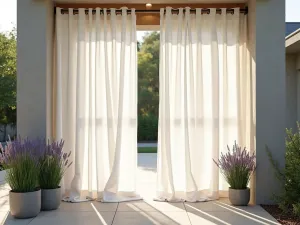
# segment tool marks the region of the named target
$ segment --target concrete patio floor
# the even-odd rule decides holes
[[[260,224],[279,224],[275,219],[259,206],[235,207],[230,205],[228,199],[221,199],[218,201],[199,203],[178,203],[156,202],[152,200],[155,192],[156,170],[156,154],[145,153],[147,154],[139,154],[138,159],[138,164],[139,168],[137,177],[138,181],[137,187],[140,194],[144,197],[144,201],[139,201],[119,203],[101,203],[97,201],[81,203],[62,203],[58,210],[47,212],[41,212],[36,218],[20,220],[12,218],[9,212],[9,207],[8,196],[9,188],[7,184],[2,183],[0,193],[0,224],[15,225],[76,225],[166,225],[180,225],[233,224],[241,225]]]

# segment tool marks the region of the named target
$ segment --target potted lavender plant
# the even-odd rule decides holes
[[[227,146],[228,150],[226,154],[221,153],[221,157],[216,161],[213,159],[214,162],[220,169],[230,187],[229,188],[229,199],[232,205],[241,206],[245,206],[249,204],[250,198],[250,189],[247,187],[250,180],[251,176],[255,169],[255,159],[256,157],[254,153],[250,154],[245,148],[243,149],[235,143],[231,152],[229,146]]]
[[[17,218],[29,218],[37,216],[40,211],[41,207],[41,191],[38,187],[39,165],[39,160],[41,149],[45,146],[44,142],[40,139],[36,139],[32,140],[26,139],[24,140],[18,139],[12,142],[10,140],[4,148],[1,144],[0,162],[6,170],[6,180],[12,189],[9,193],[10,209],[11,215]]]
[[[66,170],[73,162],[69,162],[70,152],[68,154],[63,152],[64,140],[54,141],[50,144],[49,142],[45,149],[46,150],[40,160],[40,170],[39,183],[42,190],[42,196],[41,209],[46,211],[49,210],[53,210],[57,209],[60,205],[61,199],[61,192],[60,183]]]

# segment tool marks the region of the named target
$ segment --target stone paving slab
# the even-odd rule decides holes
[[[65,206],[62,204],[59,210],[46,212],[42,212],[35,218],[22,220],[11,217],[8,211],[0,211],[0,218],[1,224],[14,225],[61,225],[101,225],[156,225],[160,224],[165,225],[182,225],[231,224],[235,225],[266,224],[280,224],[259,206],[250,206],[243,209],[232,207],[227,207],[222,210],[215,208],[207,207],[207,203],[185,203],[174,205],[174,203],[167,206],[168,203],[156,202],[153,204],[149,204],[149,201],[141,201],[128,204],[121,203],[117,204],[117,209],[106,203],[99,203],[98,207],[88,207],[88,204],[82,207],[82,203],[75,204],[69,203],[63,203],[72,205],[73,211],[64,210]],[[210,203],[212,206],[219,203],[215,201]],[[92,205],[95,205],[95,202],[88,202]],[[188,209],[192,205],[194,209]]]

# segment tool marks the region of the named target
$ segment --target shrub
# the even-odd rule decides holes
[[[158,120],[157,116],[151,115],[139,115],[138,118],[138,141],[157,141],[158,129]]]
[[[3,147],[0,141],[1,146],[0,149],[0,155],[4,154],[3,153]],[[0,171],[4,170],[4,168],[1,162],[0,163]]]
[[[6,179],[11,188],[15,192],[29,192],[34,191],[38,188],[39,163],[40,153],[43,152],[45,146],[44,141],[40,139],[36,139],[32,140],[27,139],[23,140],[19,139],[12,142],[10,140],[5,147],[0,146],[1,150],[0,161],[4,168],[8,169],[6,173]]]
[[[41,188],[44,189],[53,189],[58,188],[61,180],[64,174],[66,169],[73,163],[68,161],[71,153],[70,151],[68,154],[63,152],[64,141],[62,140],[58,142],[54,141],[50,144],[47,145],[46,150],[42,156],[40,160],[40,170],[39,183]]]
[[[213,160],[215,164],[219,167],[225,179],[232,189],[246,189],[249,182],[252,174],[255,169],[255,154],[250,155],[246,148],[243,149],[235,143],[233,146],[232,151],[230,149],[227,145],[228,151],[225,155],[222,152],[220,159],[217,161]]]
[[[292,129],[286,129],[286,140],[285,167],[284,169],[280,169],[278,162],[274,160],[270,151],[267,146],[266,148],[270,161],[274,168],[276,173],[276,177],[278,178],[282,185],[282,191],[280,194],[274,195],[275,199],[279,206],[284,212],[293,211],[294,214],[300,216],[300,125],[297,121],[297,129],[294,133]]]

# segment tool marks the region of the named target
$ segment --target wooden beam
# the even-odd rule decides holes
[[[140,14],[136,14],[136,24],[139,25],[160,25],[160,14],[156,13],[142,13]]]
[[[98,8],[114,8],[118,9],[122,7],[133,8],[137,10],[145,10],[149,9],[154,10],[158,10],[161,8],[171,7],[176,9],[177,8],[183,8],[187,7],[194,8],[246,8],[246,3],[218,3],[214,4],[210,3],[206,4],[193,4],[195,3],[188,4],[190,3],[182,4],[171,4],[173,3],[167,4],[152,4],[152,8],[148,8],[147,9],[146,4],[125,4],[127,3],[121,4],[110,4],[82,3],[55,3],[55,7],[66,8]]]
[[[59,7],[64,9],[71,8],[77,9],[80,8],[86,8],[84,9],[93,8],[91,9],[100,8],[105,8],[109,9],[110,8],[114,8],[119,9],[123,7],[131,8],[135,8],[137,10],[158,10],[162,8],[171,7],[175,9],[178,8],[182,8],[189,7],[193,9],[197,8],[201,8],[205,9],[210,8],[245,8],[247,4],[243,3],[230,3],[208,4],[193,4],[195,3],[187,4],[152,4],[152,8],[148,8],[147,9],[146,4],[111,4],[81,3],[55,3],[55,7]],[[137,25],[159,25],[160,23],[160,14],[158,13],[150,13],[152,12],[146,13],[148,12],[138,13],[137,11],[136,15],[137,19]]]

